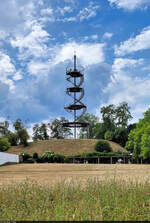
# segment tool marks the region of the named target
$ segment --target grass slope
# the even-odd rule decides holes
[[[77,140],[71,139],[53,139],[49,140],[35,142],[31,142],[28,147],[16,146],[10,148],[9,153],[15,154],[19,154],[22,152],[26,152],[32,154],[35,152],[36,152],[40,155],[44,153],[46,151],[50,150],[56,153],[62,154],[68,156],[75,155],[83,153],[92,152],[94,151],[94,147],[98,140],[96,139],[75,139]],[[114,152],[118,151],[126,152],[126,150],[118,144],[110,141],[108,141]]]

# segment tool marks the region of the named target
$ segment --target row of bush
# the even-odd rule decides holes
[[[102,156],[107,157],[113,157],[111,156],[120,157],[124,157],[124,156],[129,154],[124,152],[119,151],[117,152],[95,152],[83,153],[76,156],[77,157],[83,158],[102,157]]]
[[[48,151],[46,152],[40,156],[39,157],[38,153],[35,153],[32,155],[25,153],[23,153],[21,154],[23,158],[23,162],[28,163],[35,163],[33,162],[44,163],[46,162],[51,163],[66,163],[70,162],[70,159],[66,156],[59,154],[55,154],[55,153],[51,151]],[[95,157],[99,157],[103,156],[108,157],[114,156],[118,157],[122,157],[125,155],[127,155],[127,153],[117,152],[112,152],[112,150],[108,142],[103,140],[99,140],[97,144],[95,146],[95,150],[94,152],[84,153],[74,156],[75,157],[80,158],[87,159],[87,160]],[[72,158],[73,160],[73,157]]]
[[[66,157],[63,155],[59,154],[55,154],[55,153],[51,151],[48,151],[46,152],[40,156],[39,157],[38,153],[34,152],[36,153],[33,153],[33,155],[27,153],[23,153],[19,154],[23,157],[23,162],[26,163],[36,163],[34,162],[41,163],[46,163],[44,162],[53,163],[62,163],[66,161]]]

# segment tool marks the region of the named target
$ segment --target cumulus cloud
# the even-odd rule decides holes
[[[149,6],[150,4],[149,0],[108,0],[112,6],[114,5],[118,7],[118,8],[122,8],[126,10],[130,10],[130,11],[140,8],[144,8]]]
[[[53,9],[51,8],[45,8],[41,10],[41,15],[52,15],[53,13]]]
[[[21,71],[18,71],[14,74],[13,79],[15,81],[17,81],[22,79],[23,78],[23,74],[22,76]]]
[[[32,60],[28,65],[28,72],[33,75],[43,75],[47,74],[50,68],[50,63],[46,61],[44,62],[36,60]]]
[[[31,56],[38,57],[42,57],[40,56],[44,55],[45,51],[47,48],[46,44],[44,44],[48,41],[50,34],[49,36],[48,32],[43,29],[41,25],[33,22],[29,24],[31,25],[29,33],[25,34],[19,34],[15,37],[10,40],[12,47],[17,48],[18,48],[21,55],[21,59]]]
[[[57,63],[63,62],[67,60],[71,60],[69,59],[71,58],[75,50],[77,54],[77,56],[83,66],[86,66],[103,62],[105,59],[104,52],[104,48],[105,44],[103,43],[83,43],[69,42],[71,43],[64,44],[58,47],[60,48],[56,49],[56,56],[54,59],[54,64],[59,64]]]
[[[91,39],[96,40],[98,39],[98,35],[96,34],[95,34],[91,36]]]
[[[144,60],[142,59],[134,60],[136,59],[120,58],[116,58],[112,66],[112,73],[109,84],[104,88],[103,92],[106,97],[107,95],[107,104],[118,104],[123,101],[124,101],[128,102],[132,109],[132,115],[137,118],[134,121],[141,117],[142,113],[143,112],[148,108],[149,104],[149,96],[150,80],[149,75],[141,75],[143,67],[147,66],[146,65]]]
[[[30,122],[36,122],[42,119],[46,119],[51,116],[54,117],[54,114],[60,116],[62,115],[61,112],[64,112],[63,106],[64,108],[65,86],[66,81],[65,76],[65,66],[62,64],[56,66],[54,70],[52,67],[46,75],[41,74],[35,78],[30,78],[30,77],[25,80],[21,80],[20,82],[16,83],[16,85],[13,92],[8,91],[8,93],[5,88],[6,94],[4,91],[2,95],[5,95],[5,102],[4,106],[1,106],[1,113],[3,116],[8,115],[11,117],[11,120],[15,120],[18,116],[24,120],[29,119]],[[3,90],[1,88],[0,92]],[[3,86],[7,86],[6,84]],[[57,101],[56,99],[57,96]]]
[[[58,13],[59,13],[64,16],[66,13],[71,13],[73,11],[72,7],[68,6],[66,6],[62,8],[58,7],[57,9]]]
[[[144,28],[140,34],[139,34],[134,38],[130,38],[124,42],[119,45],[121,46],[116,46],[115,49],[115,54],[121,56],[134,52],[141,50],[145,50],[149,48],[150,48],[150,26],[149,26],[145,28]]]
[[[10,89],[13,89],[14,88],[14,84],[12,80],[11,81],[11,77],[15,74],[16,70],[15,67],[10,58],[8,55],[2,52],[0,52],[0,80],[1,82],[9,85]]]
[[[113,35],[113,33],[106,32],[105,34],[104,32],[103,38],[106,39],[111,39],[111,38]]]
[[[74,17],[74,15],[69,17],[65,16],[66,13],[70,13],[73,12],[74,9],[73,8],[69,6],[65,6],[64,8],[59,8],[55,11],[60,13],[58,14],[62,16],[60,17],[59,15],[58,18],[55,20],[63,22],[74,22],[79,21],[81,22],[85,20],[89,20],[91,18],[96,16],[97,15],[97,11],[100,7],[101,6],[97,5],[90,1],[88,5],[86,6],[88,7],[85,7],[79,10],[79,11]]]
[[[13,32],[19,29],[20,29],[24,30],[23,29],[22,23],[23,25],[25,21],[30,19],[31,20],[34,16],[35,10],[37,6],[38,6],[40,2],[35,2],[35,0],[14,0],[12,1],[6,0],[1,4],[0,11],[0,29],[1,29],[7,32]]]
[[[95,17],[97,13],[97,9],[101,8],[100,7],[99,5],[96,5],[92,2],[90,2],[88,6],[79,11],[78,18],[79,16],[80,21],[87,20],[90,18]]]

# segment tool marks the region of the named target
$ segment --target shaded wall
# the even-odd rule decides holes
[[[15,163],[19,163],[19,155],[10,154],[8,153],[0,152],[0,165],[4,164],[8,162]]]

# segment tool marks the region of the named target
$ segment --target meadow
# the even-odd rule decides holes
[[[66,221],[73,220],[124,220],[137,220],[146,221],[150,220],[150,165],[130,165],[118,164],[106,165],[101,164],[97,165],[91,164],[17,164],[19,165],[0,166],[0,220],[66,220]]]

